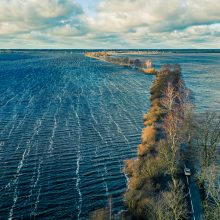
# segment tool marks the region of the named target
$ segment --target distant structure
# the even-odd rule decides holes
[[[147,68],[152,68],[152,64],[153,66],[152,61],[151,59],[150,59],[146,61],[146,64]]]

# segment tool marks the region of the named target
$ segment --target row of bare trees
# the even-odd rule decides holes
[[[189,99],[188,91],[185,87],[181,80],[180,66],[176,65],[173,66],[165,65],[157,75],[151,90],[151,99],[152,105],[149,111],[145,116],[145,127],[142,133],[142,142],[138,148],[138,160],[127,163],[127,168],[131,176],[129,183],[129,190],[125,195],[125,199],[132,213],[145,219],[174,220],[181,220],[189,218],[186,197],[185,187],[179,175],[181,165],[180,148],[184,136],[183,131],[186,105],[188,105]]]
[[[166,134],[166,141],[164,141],[160,152],[164,160],[167,164],[168,171],[172,178],[174,191],[176,187],[176,176],[178,173],[178,164],[180,161],[185,159],[190,160],[194,167],[196,174],[199,186],[204,195],[203,196],[204,211],[205,219],[215,220],[220,219],[220,174],[219,170],[220,164],[219,158],[220,146],[220,114],[215,112],[194,113],[194,107],[190,101],[190,92],[181,84],[178,92],[170,83],[168,86],[163,95],[161,103],[167,114],[164,119],[163,127]],[[185,155],[180,155],[181,150],[179,146],[185,147]]]
[[[190,92],[184,85],[184,83],[180,80],[174,83],[171,79],[171,82],[169,81],[166,88],[163,92],[160,101],[162,110],[164,115],[165,115],[162,121],[162,131],[164,132],[165,138],[160,141],[159,148],[159,154],[162,160],[165,164],[165,172],[171,177],[171,181],[168,185],[168,189],[166,192],[162,192],[160,197],[159,203],[158,210],[161,215],[156,219],[172,219],[176,220],[187,219],[189,218],[189,211],[188,211],[186,198],[187,196],[184,185],[179,175],[181,171],[183,158],[181,158],[181,146],[186,136],[184,131],[185,117],[187,113],[186,111],[191,104],[189,96]],[[180,69],[178,67],[174,67],[175,71]]]
[[[220,163],[219,159],[220,153],[220,114],[215,112],[208,112],[200,114],[194,115],[194,118],[191,120],[192,124],[191,129],[192,129],[191,133],[193,134],[191,142],[192,142],[191,153],[194,158],[194,162],[196,170],[198,182],[200,186],[201,190],[203,194],[203,199],[204,211],[205,219],[209,220],[215,220],[220,219]]]
[[[129,207],[131,212],[146,219],[172,220],[180,220],[189,219],[190,215],[187,206],[187,194],[182,180],[183,166],[186,160],[190,160],[194,167],[198,178],[198,182],[205,192],[204,205],[205,216],[207,220],[215,220],[220,219],[220,208],[219,181],[216,167],[217,165],[218,146],[220,139],[220,119],[217,113],[206,113],[202,114],[194,113],[194,107],[191,102],[191,93],[185,86],[181,79],[180,67],[177,65],[173,66],[167,65],[162,68],[153,84],[151,96],[152,106],[145,118],[145,127],[142,133],[142,142],[138,148],[138,159],[127,161],[127,172],[130,176],[129,189],[125,196],[125,200]]]

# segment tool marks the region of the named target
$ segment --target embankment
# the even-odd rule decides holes
[[[151,106],[147,114],[144,115],[144,126],[141,137],[141,143],[138,147],[137,152],[138,158],[125,161],[125,172],[129,177],[128,189],[123,198],[129,209],[130,215],[139,219],[184,219],[187,212],[186,202],[183,194],[184,188],[181,182],[180,171],[182,160],[180,156],[180,144],[185,140],[183,135],[184,127],[185,107],[187,103],[185,93],[186,89],[181,77],[181,68],[177,65],[171,66],[166,64],[158,73],[151,89]]]
[[[128,57],[116,56],[122,54],[116,52],[110,51],[112,52],[101,51],[99,51],[101,52],[87,52],[86,51],[85,56],[96,59],[111,63],[122,66],[136,69],[139,71],[143,72],[146,74],[157,74],[157,71],[152,67],[147,65],[147,62],[145,62],[139,59],[131,59]]]

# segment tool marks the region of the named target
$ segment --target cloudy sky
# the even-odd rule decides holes
[[[220,48],[220,0],[0,0],[0,48]]]

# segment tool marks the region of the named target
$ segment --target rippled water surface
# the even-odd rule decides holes
[[[207,110],[214,111],[220,111],[220,53],[168,53],[170,54],[154,55],[133,55],[133,57],[138,58],[145,60],[150,58],[153,62],[154,66],[158,69],[164,64],[172,64],[177,63],[181,65],[184,80],[185,80],[187,87],[191,89],[193,93],[195,100],[194,99],[198,111],[203,112]]]
[[[148,76],[133,70],[84,57],[82,53],[58,51],[24,51],[15,53],[0,54],[0,194],[0,219],[22,218],[55,219],[85,219],[92,210],[108,206],[108,197],[112,195],[113,209],[115,213],[123,208],[122,196],[126,188],[126,177],[123,173],[123,160],[136,156],[136,146],[140,141],[140,135],[142,126],[142,116],[149,106],[149,92],[154,76]],[[207,109],[220,111],[220,54],[167,54],[163,55],[140,56],[144,59],[152,58],[157,68],[164,63],[181,63],[183,71],[183,76],[189,88],[193,90],[198,111],[203,111]]]
[[[108,196],[112,196],[114,213],[123,208],[122,196],[126,188],[126,178],[123,173],[123,160],[136,155],[136,146],[140,141],[140,134],[142,126],[142,116],[148,107],[149,90],[154,76],[147,76],[134,71],[84,57],[82,53],[35,51],[28,51],[14,54],[0,54],[0,188],[0,219],[15,218],[64,219],[86,218],[91,211],[108,205]]]

